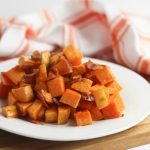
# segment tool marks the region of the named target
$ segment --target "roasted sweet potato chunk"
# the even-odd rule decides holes
[[[84,110],[82,111],[76,112],[74,115],[77,125],[78,126],[91,125],[92,123],[92,118],[90,112],[88,110]]]
[[[41,64],[39,68],[39,71],[36,77],[36,82],[42,81],[46,81],[47,79],[47,72],[46,65],[45,64]]]
[[[14,96],[12,92],[9,92],[8,97],[8,105],[14,105],[17,101],[16,97]]]
[[[59,106],[58,111],[58,124],[66,124],[68,121],[70,114],[70,107],[68,106]]]
[[[19,109],[19,114],[22,116],[26,116],[27,115],[27,111],[28,107],[33,103],[31,102],[24,103],[18,102],[16,104],[18,111]]]
[[[81,95],[78,93],[72,90],[68,89],[67,89],[62,96],[60,100],[60,102],[61,102],[68,105],[74,107],[72,108],[77,108],[78,105],[81,98]]]
[[[30,104],[30,106],[27,110],[28,113],[30,118],[34,120],[37,120],[39,115],[39,113],[42,107],[42,102],[39,100],[35,100],[32,104],[31,106]]]
[[[65,56],[66,56],[70,63],[71,63],[75,66],[82,64],[81,63],[82,55],[80,51],[76,49],[73,45],[69,45],[69,46],[63,49],[63,52]]]
[[[86,71],[85,65],[81,64],[77,66],[73,66],[73,73],[72,71],[73,76],[79,75],[83,75]]]
[[[18,117],[18,113],[17,109],[15,105],[9,105],[11,106],[6,106],[2,108],[2,113],[5,117],[10,118],[17,118]]]
[[[41,64],[45,64],[47,68],[50,62],[50,53],[47,49],[45,52],[44,50],[41,54]]]
[[[67,62],[67,58],[66,60],[63,56],[58,63],[54,65],[52,69],[58,71],[59,74],[62,75],[68,74],[72,72],[72,68],[68,61]]]
[[[84,100],[80,100],[78,107],[80,109],[85,109],[90,110],[93,104],[93,102],[88,101]]]
[[[4,72],[2,73],[1,74],[0,79],[2,84],[8,86],[13,87],[14,85],[14,83],[6,76]]]
[[[3,99],[7,98],[8,97],[8,93],[11,91],[11,87],[6,85],[0,84],[0,98]]]
[[[94,74],[99,82],[104,85],[105,84],[106,84],[113,81],[115,77],[114,76],[108,67],[104,67],[101,69],[96,70],[95,69]]]
[[[17,65],[16,67],[15,67],[11,69],[7,72],[5,72],[5,74],[14,84],[18,84],[22,79],[25,74]]]
[[[23,102],[28,102],[33,100],[34,96],[33,91],[31,87],[32,86],[24,86],[26,87],[15,88],[17,89],[12,89],[12,92],[14,96],[15,96],[18,101]]]
[[[64,78],[61,76],[59,76],[54,79],[47,82],[48,90],[51,94],[53,98],[54,97],[60,96],[64,93],[65,89]]]
[[[52,107],[47,109],[45,113],[45,122],[46,122],[49,123],[47,122],[53,123],[57,122],[58,114],[58,108],[56,106],[52,106]]]

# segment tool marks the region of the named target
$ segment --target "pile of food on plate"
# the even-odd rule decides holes
[[[44,51],[40,53],[39,51],[35,51],[31,56],[20,56],[18,64],[6,72],[1,72],[0,94],[0,98],[6,101],[6,105],[2,109],[2,113],[5,117],[10,118],[20,118],[32,121],[32,122],[37,123],[44,122],[49,123],[66,124],[69,119],[75,119],[77,126],[89,125],[92,124],[92,121],[97,121],[105,119],[117,118],[123,116],[123,112],[125,108],[124,104],[119,94],[121,87],[116,81],[114,76],[108,67],[104,65],[99,64],[95,64],[89,60],[88,62],[81,64],[82,56],[81,52],[76,49],[73,45],[69,45],[68,47],[64,48],[62,52],[54,52]]]

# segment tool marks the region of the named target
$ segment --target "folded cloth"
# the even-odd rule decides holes
[[[0,61],[4,60],[19,56],[23,54],[28,55],[34,50],[41,50],[46,49],[53,50],[56,45],[59,45],[60,47],[64,47],[71,43],[72,43],[78,48],[82,51],[84,56],[94,56],[109,60],[113,60],[138,72],[146,74],[150,74],[150,20],[149,18],[137,16],[132,14],[124,13],[119,11],[108,3],[108,1],[99,0],[78,0],[74,1],[70,0],[66,0],[62,5],[57,7],[51,11],[45,10],[41,12],[37,13],[27,14],[12,18],[8,20],[0,19]]]

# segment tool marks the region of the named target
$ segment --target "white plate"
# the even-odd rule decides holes
[[[97,60],[95,59],[91,59],[93,62],[108,65],[112,70],[115,75],[116,75],[117,79],[122,86],[123,88],[121,95],[122,96],[125,103],[126,108],[124,117],[119,118],[117,119],[113,119],[94,122],[93,125],[86,126],[80,127],[65,125],[54,125],[52,124],[38,125],[19,119],[8,119],[4,117],[0,114],[0,128],[7,131],[17,134],[29,137],[40,139],[50,140],[65,141],[81,140],[94,138],[101,137],[108,135],[114,134],[132,127],[141,121],[150,114],[150,86],[148,82],[139,75],[132,71],[123,67],[109,62]],[[1,71],[5,71],[17,64],[17,59],[14,59],[0,63],[0,73]],[[89,58],[84,58],[83,60],[84,62],[89,60]],[[0,103],[1,107],[2,103]]]

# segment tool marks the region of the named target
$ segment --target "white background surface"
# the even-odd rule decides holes
[[[0,0],[0,17],[4,17],[5,18],[23,13],[27,13],[35,11],[38,11],[46,8],[51,9],[55,8],[53,7],[61,5],[61,2],[66,1],[68,0]],[[110,3],[116,7],[117,7],[122,10],[129,12],[136,13],[142,15],[144,15],[150,17],[150,0],[104,0],[108,2],[108,4]]]

